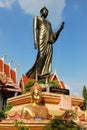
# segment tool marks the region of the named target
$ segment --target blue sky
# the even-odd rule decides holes
[[[64,29],[61,33],[58,40],[57,41],[54,45],[53,51],[52,72],[53,73],[56,69],[59,79],[64,81],[65,85],[70,89],[71,94],[76,95],[82,95],[82,89],[85,84],[87,87],[87,13],[87,0],[38,0],[6,0],[0,0],[0,57],[2,57],[6,54],[7,54],[7,58],[5,59],[5,63],[10,63],[11,59],[15,59],[10,68],[14,68],[18,66],[16,65],[20,65],[19,69],[17,70],[18,80],[20,79],[20,75],[25,73],[31,68],[34,63],[37,54],[37,50],[34,49],[33,28],[33,17],[40,14],[39,13],[40,9],[44,6],[46,6],[47,7],[49,11],[49,15],[47,19],[51,22],[53,29],[54,32],[58,29],[61,24],[62,21],[65,21],[65,25]]]

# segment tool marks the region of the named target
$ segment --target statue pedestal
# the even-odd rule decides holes
[[[41,130],[45,127],[44,126],[48,124],[50,122],[47,120],[42,120],[38,121],[34,120],[28,120],[24,121],[25,122],[21,125],[24,126],[29,126],[30,130]],[[7,120],[3,121],[0,123],[0,130],[19,130],[14,126],[14,122],[12,121],[5,121]]]
[[[47,104],[52,104],[53,106],[53,104],[58,106],[59,103],[61,99],[61,94],[52,93],[46,92],[42,92],[42,101],[44,101],[46,105]],[[31,101],[30,93],[26,93],[28,94],[24,94],[11,98],[8,99],[8,102],[14,106],[23,105],[30,103]],[[84,98],[76,96],[74,96],[66,95],[71,98],[71,104],[72,106],[79,105],[84,101]]]
[[[51,93],[47,92],[42,92],[42,100],[47,108],[48,108],[49,114],[53,116],[60,116],[60,114],[62,114],[66,111],[62,111],[65,109],[69,109],[67,110],[71,109],[70,106],[73,107],[71,106],[76,106],[80,105],[83,101],[84,99],[80,97],[76,97],[68,95],[64,95]],[[28,105],[31,101],[30,93],[26,93],[28,94],[25,94],[11,98],[8,99],[8,102],[13,105],[13,112],[16,111],[20,114],[22,109],[25,105]],[[63,109],[61,110],[59,110],[59,107]],[[63,96],[63,100],[62,98]]]
[[[29,126],[30,130],[43,130],[44,126],[48,124],[49,122],[49,120],[45,120],[37,121],[33,120],[29,121],[30,120],[26,121],[21,125],[25,126]],[[18,130],[14,125],[13,121],[2,121],[0,124],[0,130]],[[87,122],[81,122],[81,127],[86,130],[87,130]]]
[[[47,107],[50,114],[57,115],[61,114],[61,112],[64,112],[60,110],[59,112],[58,106],[61,100],[61,94],[56,94],[52,93],[42,92],[42,101],[44,101],[46,107]],[[25,94],[21,95],[11,98],[8,99],[8,102],[13,105],[13,111],[16,110],[14,111],[19,111],[20,114],[20,112],[25,105],[29,104],[31,100],[30,93]],[[23,120],[24,123],[22,124],[25,126],[29,126],[30,130],[42,130],[45,125],[49,123],[49,120],[31,120],[27,119],[29,120]],[[17,130],[14,125],[14,124],[13,120],[3,120],[0,124],[0,130]],[[83,101],[84,99],[80,97],[79,97],[69,96],[68,94],[68,98],[70,97],[71,99],[71,105],[73,106],[80,105]]]

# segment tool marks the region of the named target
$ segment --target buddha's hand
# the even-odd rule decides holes
[[[63,21],[61,24],[61,29],[65,28],[64,27],[65,22]]]

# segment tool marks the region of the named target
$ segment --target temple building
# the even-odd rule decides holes
[[[69,95],[69,91],[70,90],[66,89],[64,82],[59,80],[58,76],[56,72],[56,70],[54,73],[50,75],[49,80],[51,83],[52,81],[55,82],[56,85],[48,85],[50,86],[46,89],[44,85],[45,84],[39,84],[42,86],[43,90],[43,91],[47,91],[53,93],[64,94]],[[21,75],[20,82],[19,84],[21,85],[19,85],[22,91],[24,91],[25,87],[29,82],[34,81],[35,81],[35,79],[30,77],[29,79],[27,76],[23,75]],[[45,88],[45,89],[44,90],[44,88]]]
[[[53,93],[64,94],[69,95],[69,91],[70,90],[66,89],[64,82],[60,80],[59,79],[57,74],[56,71],[50,75],[49,78],[49,82],[54,82],[55,84],[56,85],[52,84],[48,85],[50,87],[46,87],[46,84],[41,84],[40,82],[41,87],[42,85],[43,91],[45,91]],[[35,81],[35,79],[30,77],[29,79],[27,76],[23,75],[21,75],[20,81],[19,85],[22,91],[23,92],[27,84],[32,81]]]
[[[11,69],[10,64],[8,64],[4,63],[4,58],[0,58],[0,108],[1,110],[6,103],[8,98],[15,96],[15,93],[21,93],[21,90],[18,84],[17,79],[17,74],[15,69]]]

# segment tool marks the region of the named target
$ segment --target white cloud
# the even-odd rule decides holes
[[[38,0],[40,1],[36,0],[0,0],[0,7],[7,8],[11,8],[12,4],[15,2],[17,2],[21,8],[22,9],[23,9],[26,14],[29,14],[34,16],[35,15],[39,15],[40,9],[44,6],[46,6],[47,7],[49,11],[49,17],[48,15],[49,22],[50,20],[53,26],[58,26],[59,24],[63,19],[63,12],[65,5],[65,0]]]
[[[0,7],[5,8],[11,8],[11,6],[14,2],[16,0],[0,0]]]
[[[36,0],[18,0],[20,6],[25,12],[25,13],[33,15],[39,15],[40,9],[44,6],[46,6],[47,7],[49,11],[49,15],[48,18],[51,22],[53,26],[58,26],[58,25],[63,18],[62,14],[65,6],[65,0],[49,0],[51,1],[47,0],[38,0],[40,1]]]

